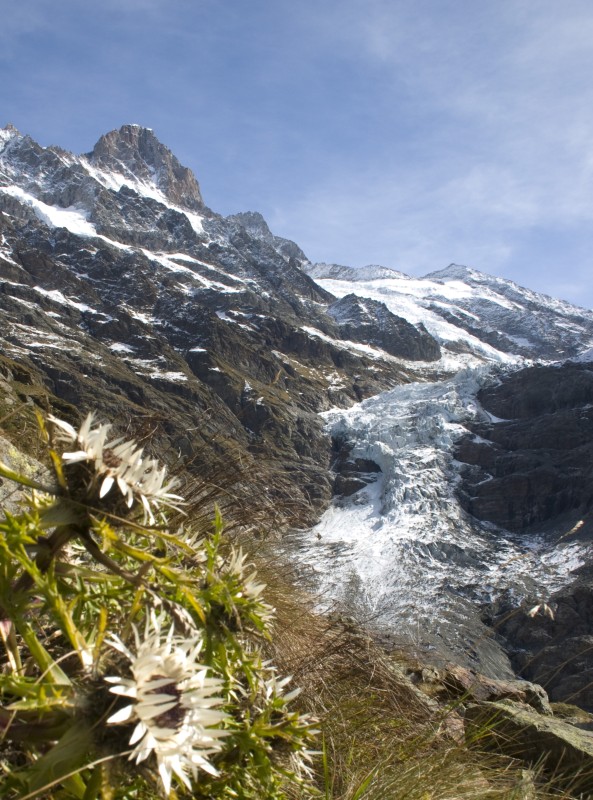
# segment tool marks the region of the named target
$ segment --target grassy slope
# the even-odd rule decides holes
[[[309,610],[310,601],[282,577],[283,567],[267,558],[260,565],[260,576],[268,582],[267,599],[278,609],[271,655],[283,673],[294,675],[294,682],[303,689],[300,701],[304,709],[317,715],[323,735],[324,751],[319,768],[319,785],[326,800],[485,800],[532,800],[573,796],[537,778],[536,771],[527,770],[522,762],[489,753],[481,745],[478,736],[472,743],[465,740],[461,715],[452,707],[447,707],[423,695],[408,679],[404,670],[407,654],[388,655],[363,633],[336,619],[315,615]]]
[[[329,800],[455,800],[570,797],[541,782],[519,762],[485,753],[478,742],[466,743],[460,714],[423,695],[407,678],[402,667],[407,656],[395,657],[385,653],[363,633],[338,620],[317,615],[311,611],[311,599],[301,594],[290,578],[288,568],[273,557],[269,543],[249,537],[261,578],[268,584],[267,598],[277,609],[274,637],[268,651],[282,673],[294,675],[294,685],[302,687],[299,704],[318,718],[323,735],[319,745],[323,751],[316,761],[321,797]],[[193,477],[190,518],[206,526],[214,500],[226,510],[229,534],[236,536],[252,522],[244,491],[237,492],[224,476],[224,463],[220,469],[220,482],[197,484]],[[40,454],[33,406],[24,402],[17,384],[3,381],[0,387],[0,435],[26,458]],[[42,406],[50,406],[52,398],[43,391]]]

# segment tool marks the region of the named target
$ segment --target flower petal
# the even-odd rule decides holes
[[[107,475],[103,481],[100,490],[99,497],[102,498],[109,492],[113,485],[114,481],[113,476]]]
[[[117,711],[117,712],[107,719],[107,723],[112,724],[118,724],[129,721],[134,715],[135,705],[129,705]]]

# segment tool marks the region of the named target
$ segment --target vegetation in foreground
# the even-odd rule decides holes
[[[267,552],[258,565],[268,584],[267,592],[241,549],[227,539],[219,514],[206,531],[203,509],[186,506],[175,481],[167,481],[165,470],[132,442],[110,438],[110,428],[88,417],[79,430],[56,418],[40,424],[53,468],[40,482],[2,465],[2,478],[17,481],[25,490],[22,508],[0,523],[0,604],[2,609],[0,663],[0,798],[8,800],[39,798],[122,800],[165,797],[357,800],[461,800],[467,798],[544,798],[577,796],[555,789],[518,761],[482,752],[479,734],[468,744],[457,709],[428,702],[405,678],[396,661],[342,621],[313,615],[288,580],[285,567],[274,563]],[[190,512],[183,525],[178,524],[183,508]]]
[[[40,419],[54,473],[42,483],[0,466],[2,478],[12,479],[28,489],[22,514],[7,514],[0,526],[0,631],[4,648],[1,679],[2,798],[145,798],[162,796],[218,798],[307,797],[314,794],[310,751],[316,732],[312,718],[291,708],[298,692],[261,653],[274,611],[262,598],[262,587],[240,548],[221,548],[222,522],[219,515],[207,536],[183,526],[174,531],[167,525],[166,512],[179,513],[184,504],[175,480],[167,481],[166,470],[133,442],[111,437],[110,425],[97,423],[91,413],[79,429],[51,416],[47,428]]]

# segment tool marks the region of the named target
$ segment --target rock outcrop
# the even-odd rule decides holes
[[[284,258],[288,261],[292,260],[300,266],[308,262],[306,255],[296,243],[288,239],[274,235],[271,231],[264,217],[258,212],[241,212],[226,217],[227,222],[238,224],[246,230],[254,238],[262,240],[269,244]]]
[[[502,600],[486,609],[484,616],[508,651],[514,667],[519,674],[544,686],[552,701],[573,703],[593,713],[593,572],[590,567],[579,570],[577,577],[571,585],[553,594],[546,602],[548,613],[539,612],[530,615],[526,606],[519,609],[511,603],[506,603]],[[589,523],[589,535],[593,532]]]
[[[90,164],[100,169],[129,179],[155,185],[169,201],[184,208],[197,211],[203,210],[204,205],[198,182],[190,169],[181,165],[177,158],[157,139],[152,130],[138,125],[125,125],[118,129],[110,132],[101,137],[88,157]]]
[[[587,514],[593,505],[593,370],[593,363],[569,364],[561,366],[541,366],[524,369],[504,377],[498,384],[482,390],[477,396],[484,409],[495,421],[473,425],[472,434],[463,438],[456,449],[456,458],[467,466],[459,496],[460,502],[469,513],[481,520],[491,522],[513,531],[523,531],[534,525],[551,524],[564,517]]]
[[[345,340],[370,343],[396,357],[416,361],[436,361],[442,356],[439,345],[420,323],[416,328],[404,319],[393,314],[384,303],[367,298],[363,299],[354,294],[348,294],[330,305],[327,310],[339,327],[341,336]]]
[[[551,541],[588,543],[593,535],[593,372],[593,363],[530,367],[507,375],[478,394],[479,402],[493,421],[473,425],[471,434],[463,438],[457,446],[456,458],[465,464],[458,498],[465,509],[480,520],[520,533],[534,531]],[[503,597],[484,609],[483,617],[495,631],[509,654],[515,670],[521,675],[544,686],[552,700],[576,703],[593,711],[593,573],[589,567],[578,570],[572,583],[549,598],[532,598],[518,606],[515,596]]]
[[[55,147],[44,148],[11,127],[0,131],[0,344],[6,356],[31,374],[41,375],[49,393],[67,405],[71,417],[96,407],[126,430],[155,425],[159,432],[155,441],[200,475],[210,475],[226,462],[228,473],[241,463],[253,477],[257,471],[262,502],[267,496],[279,514],[299,524],[313,520],[331,495],[330,444],[317,413],[333,405],[345,405],[412,378],[415,371],[374,346],[372,354],[342,341],[339,327],[325,309],[335,300],[300,269],[301,250],[271,233],[262,217],[242,214],[227,220],[205,207],[196,178],[148,129],[128,124],[103,136],[89,155],[79,157]]]
[[[479,739],[481,746],[487,746],[503,754],[523,761],[544,771],[555,784],[569,790],[572,796],[590,797],[593,790],[593,733],[581,730],[563,720],[540,715],[529,707],[510,701],[501,701],[470,705],[465,712],[465,725],[469,740]]]

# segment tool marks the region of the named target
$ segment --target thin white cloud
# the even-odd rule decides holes
[[[194,166],[211,206],[226,213],[247,207],[267,211],[272,228],[300,243],[311,257],[359,264],[378,261],[412,272],[427,271],[455,259],[501,275],[534,274],[542,286],[564,246],[571,273],[586,282],[593,211],[593,16],[591,0],[499,0],[495,3],[453,0],[277,0],[273,3],[205,0],[107,0],[93,6],[73,0],[32,0],[11,6],[0,27],[9,86],[21,81],[11,103],[34,127],[20,126],[47,144],[47,137],[71,149],[89,148],[102,132],[130,120],[148,125],[187,163]],[[528,271],[541,258],[540,275]],[[34,46],[42,32],[44,49]]]
[[[381,261],[412,272],[461,258],[480,268],[504,274],[505,270],[535,274],[535,266],[520,264],[518,259],[531,257],[526,241],[556,235],[559,241],[587,241],[593,204],[593,7],[589,2],[529,2],[505,0],[493,5],[468,2],[444,4],[423,0],[414,3],[385,0],[343,0],[338,24],[332,28],[332,16],[325,7],[318,15],[323,34],[352,49],[353,56],[380,74],[385,92],[392,92],[394,107],[410,125],[409,138],[417,137],[412,159],[398,134],[398,118],[384,118],[383,125],[394,132],[392,144],[374,155],[360,151],[361,161],[343,161],[342,168],[349,190],[341,192],[339,174],[322,180],[288,209],[300,230],[330,231],[329,241],[309,233],[311,251],[352,253],[351,262],[361,262],[359,241],[373,239],[370,249],[383,254]],[[540,258],[545,247],[532,247],[531,258]],[[582,246],[583,271],[591,270]],[[561,284],[567,292],[571,282]]]

